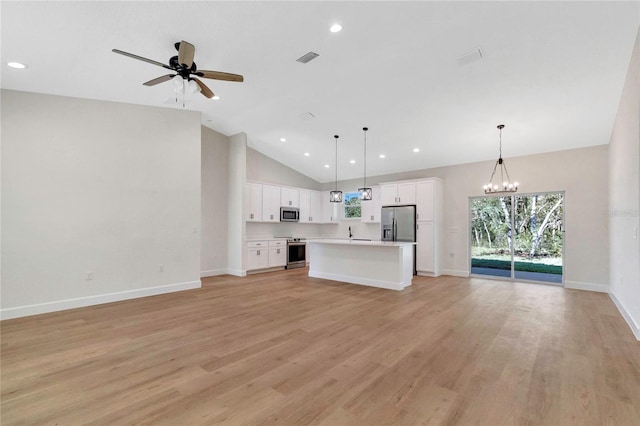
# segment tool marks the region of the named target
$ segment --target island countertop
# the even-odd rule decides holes
[[[344,239],[311,239],[306,241],[307,243],[322,244],[356,245],[376,246],[387,247],[397,247],[409,245],[416,245],[416,242],[387,241],[372,240]]]

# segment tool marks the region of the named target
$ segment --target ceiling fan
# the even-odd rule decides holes
[[[194,60],[195,46],[183,40],[174,44],[179,55],[170,58],[168,65],[130,53],[116,49],[112,49],[113,52],[139,60],[171,70],[173,73],[162,76],[148,81],[142,84],[149,86],[153,86],[163,82],[168,81],[179,75],[185,81],[194,81],[199,87],[202,94],[208,98],[212,98],[214,94],[198,77],[220,80],[240,82],[244,80],[242,75],[228,73],[216,71],[198,70]]]

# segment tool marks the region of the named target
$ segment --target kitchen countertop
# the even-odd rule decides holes
[[[355,246],[360,245],[369,246],[396,247],[410,245],[416,245],[416,242],[383,241],[375,240],[342,239],[337,239],[312,239],[306,240],[307,243],[326,244],[347,245],[351,245]]]

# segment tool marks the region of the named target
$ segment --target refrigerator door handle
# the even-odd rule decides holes
[[[393,220],[393,241],[397,241],[397,221],[394,217]]]

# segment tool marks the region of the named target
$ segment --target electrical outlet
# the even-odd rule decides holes
[[[93,280],[93,272],[86,272],[86,280]]]
[[[164,265],[159,265],[159,272],[164,272]]]

